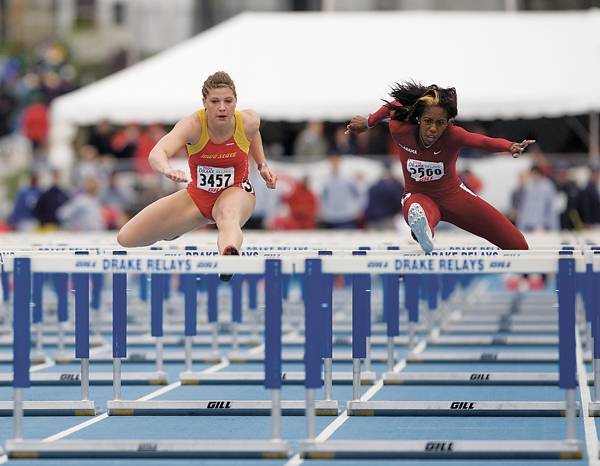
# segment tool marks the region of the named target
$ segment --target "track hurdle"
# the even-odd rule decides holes
[[[19,290],[19,297],[15,302],[15,359],[19,361],[14,378],[15,394],[15,438],[6,443],[6,452],[10,458],[123,458],[286,458],[290,453],[286,442],[280,439],[280,370],[280,357],[271,355],[268,364],[270,374],[266,386],[273,389],[272,400],[269,404],[269,411],[273,409],[273,438],[269,440],[126,440],[80,441],[63,440],[52,442],[24,440],[22,432],[23,408],[23,389],[29,385],[29,364],[30,324],[29,311],[31,270],[56,270],[63,272],[89,273],[99,270],[113,273],[113,293],[116,302],[113,309],[114,328],[115,386],[115,398],[120,399],[119,370],[119,359],[126,354],[126,336],[120,323],[126,315],[126,308],[120,298],[125,295],[126,272],[149,272],[176,267],[178,273],[202,273],[207,272],[234,273],[242,268],[253,272],[264,273],[273,299],[268,301],[270,318],[276,323],[281,314],[281,262],[276,260],[250,259],[233,257],[216,260],[194,260],[190,258],[180,260],[143,256],[117,256],[79,262],[77,256],[59,258],[37,256],[32,258],[16,258],[14,264],[16,285]],[[269,329],[269,334],[273,340],[269,345],[270,352],[281,352],[280,331]],[[218,410],[229,410],[227,403],[212,403],[212,414],[218,414]]]
[[[30,368],[31,332],[30,328],[31,290],[31,267],[29,259],[21,259],[14,262],[15,291],[13,303],[13,360],[13,373],[14,401],[0,401],[0,415],[6,416],[13,415],[15,424],[15,438],[22,438],[22,415],[37,416],[66,416],[75,415],[92,416],[96,414],[96,407],[94,402],[89,399],[85,377],[81,378],[82,394],[82,399],[78,401],[23,401],[23,390],[31,385]],[[77,342],[76,349],[82,356],[89,352],[89,339],[84,338],[86,333],[82,331]],[[52,377],[57,378],[54,374],[46,374]],[[76,382],[80,383],[79,375]],[[76,304],[82,304],[79,299]],[[85,370],[84,364],[81,371]]]
[[[535,412],[547,414],[558,407],[561,415],[566,413],[566,439],[562,441],[476,441],[443,439],[427,441],[396,440],[392,441],[375,440],[351,441],[315,441],[309,426],[307,440],[301,443],[300,454],[303,458],[325,459],[340,458],[356,459],[422,458],[432,459],[449,458],[453,459],[494,458],[553,458],[558,459],[579,458],[583,456],[581,443],[576,439],[575,350],[575,299],[574,276],[576,263],[581,264],[580,258],[554,255],[533,257],[523,253],[520,257],[514,256],[502,264],[497,260],[492,261],[486,258],[477,258],[470,273],[494,273],[510,271],[523,272],[527,271],[558,272],[559,304],[561,337],[560,348],[560,375],[559,386],[565,390],[566,401],[558,403],[554,406],[525,406],[515,402],[502,407],[524,416]],[[322,270],[334,273],[343,268],[347,272],[362,273],[401,272],[406,274],[447,272],[448,267],[467,263],[459,259],[448,259],[423,256],[420,260],[413,261],[404,259],[360,262],[355,259],[353,263],[322,259]],[[402,402],[361,402],[349,401],[347,409],[349,413],[363,409],[365,413],[389,415],[425,414],[414,410],[417,403],[410,402],[410,406],[402,406]],[[452,410],[451,402],[444,402],[436,407],[432,401],[422,408],[439,415]],[[494,405],[472,407],[483,408],[477,415],[493,415]],[[461,407],[454,407],[454,415]],[[469,405],[469,416],[474,414]],[[307,426],[314,422],[307,419]]]

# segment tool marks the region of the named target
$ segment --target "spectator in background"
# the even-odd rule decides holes
[[[324,128],[322,122],[315,121],[307,122],[305,127],[298,135],[294,143],[294,155],[304,158],[318,159],[322,158],[327,154],[328,144],[324,136]]]
[[[518,214],[522,201],[523,194],[527,180],[527,172],[520,172],[517,177],[517,185],[511,194],[510,199],[510,211],[507,216],[512,223],[516,225],[517,221]]]
[[[79,231],[83,232],[104,230],[105,227],[103,219],[101,203],[98,194],[98,183],[94,177],[87,177],[82,182],[83,189],[57,209],[57,217],[65,228],[71,231]]]
[[[479,194],[483,187],[483,183],[482,179],[468,168],[465,168],[459,175],[459,177],[462,181],[465,186],[475,194]]]
[[[88,140],[88,144],[96,148],[99,155],[104,156],[113,154],[112,142],[113,134],[113,127],[105,118],[96,124],[90,131]]]
[[[123,129],[114,135],[111,142],[114,156],[119,159],[131,159],[133,158],[138,146],[140,135],[140,127],[136,124],[130,123]]]
[[[565,167],[561,167],[556,172],[557,204],[557,209],[560,217],[560,228],[564,230],[582,229],[582,222],[579,210],[580,202],[580,190],[572,175],[571,171]]]
[[[120,229],[128,219],[134,203],[135,194],[132,188],[127,184],[118,182],[118,173],[114,171],[109,174],[107,186],[100,193],[100,202],[102,206],[102,212],[106,228],[111,230],[116,229]]]
[[[358,188],[353,180],[340,174],[340,160],[338,156],[332,156],[329,158],[330,168],[330,172],[326,180],[321,196],[321,211],[320,211],[322,226],[329,229],[348,229],[355,228],[358,214],[357,206],[360,201],[360,193]]]
[[[351,135],[347,133],[344,125],[338,125],[335,129],[333,136],[333,140],[331,145],[330,152],[331,154],[340,155],[350,155],[356,153],[352,140]]]
[[[74,185],[80,189],[84,180],[89,177],[95,177],[102,191],[107,186],[108,182],[108,175],[106,167],[104,167],[96,147],[87,144],[80,147],[78,151],[78,161],[74,168],[73,173]]]
[[[404,188],[400,180],[395,177],[393,173],[391,163],[387,160],[384,164],[382,176],[368,189],[368,201],[365,213],[366,224],[369,229],[380,230],[385,230],[394,229],[394,217],[402,211],[402,197]]]
[[[44,103],[41,95],[36,95],[33,100],[33,102],[24,109],[22,119],[22,133],[31,143],[35,152],[46,145],[49,129],[49,116],[48,107]]]
[[[152,175],[155,173],[150,166],[148,159],[151,150],[166,133],[166,132],[162,125],[158,124],[153,124],[140,134],[134,155],[135,159],[135,167],[137,172],[142,175]]]
[[[553,183],[544,175],[541,168],[537,165],[533,165],[530,170],[526,183],[525,183],[517,217],[517,227],[522,231],[530,232],[547,231],[556,231],[559,227],[559,217],[556,207],[556,203],[557,193]]]
[[[12,121],[15,109],[17,104],[15,99],[8,90],[6,85],[0,80],[0,137],[5,136],[12,132],[14,122]]]
[[[294,185],[290,192],[283,196],[283,200],[288,206],[290,215],[280,220],[280,227],[284,229],[299,230],[314,229],[317,223],[318,201],[316,197],[309,186],[309,176],[304,176],[301,180]]]
[[[588,181],[580,195],[580,207],[582,222],[587,226],[597,226],[600,222],[600,194],[598,188],[598,184],[600,176],[600,172],[598,168],[591,168]]]
[[[8,222],[12,229],[22,231],[29,231],[33,229],[37,223],[34,214],[34,209],[38,201],[40,194],[38,175],[32,172],[29,177],[29,184],[19,190],[16,197],[14,206],[12,211],[8,218]]]
[[[52,183],[49,189],[48,189],[41,194],[34,209],[34,215],[42,229],[53,229],[60,225],[61,223],[57,215],[57,210],[70,198],[66,191],[61,188],[60,183],[61,174],[59,170],[54,169],[52,172]]]

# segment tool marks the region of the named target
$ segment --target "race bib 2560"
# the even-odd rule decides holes
[[[197,166],[197,187],[208,192],[214,193],[233,185],[234,181],[234,167],[224,167],[226,168],[203,166]]]
[[[432,162],[408,159],[407,164],[407,169],[411,178],[418,182],[426,182],[438,180],[444,176],[444,166],[443,162]]]

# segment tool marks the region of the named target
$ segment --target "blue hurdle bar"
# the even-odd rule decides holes
[[[43,349],[43,283],[46,276],[42,273],[32,273],[32,323],[35,328],[36,342],[34,356],[35,359],[44,360],[45,356]]]
[[[323,279],[320,259],[306,259],[305,264],[304,292],[305,314],[305,377],[306,401],[307,439],[314,439],[316,434],[315,409],[315,395],[316,390],[321,388],[322,381],[321,376],[321,360],[319,340],[319,315],[321,300],[320,285]]]
[[[89,359],[90,355],[89,344],[89,338],[90,334],[89,327],[89,313],[90,295],[89,291],[90,273],[72,273],[75,298],[75,356],[80,359],[81,375],[81,397],[82,401],[89,400],[89,378],[90,372]],[[75,255],[89,255],[88,251],[76,251]]]
[[[30,346],[31,342],[30,325],[31,276],[31,260],[27,258],[14,258],[14,275],[15,290],[13,304],[13,353],[14,357],[13,368],[14,406],[13,420],[14,424],[14,440],[23,440],[23,430],[22,426],[23,414],[23,389],[30,387]]]
[[[158,274],[154,273],[150,274],[151,288],[150,292],[151,296],[151,336],[155,338],[156,364],[156,370],[159,375],[165,377],[165,373],[163,363],[163,317],[165,293],[165,289],[168,285],[163,274]]]
[[[113,397],[115,401],[121,399],[121,364],[123,359],[127,357],[127,299],[126,295],[127,277],[126,273],[113,273],[113,319],[112,323],[113,339]],[[126,255],[126,251],[113,251],[113,255]]]
[[[333,400],[333,385],[332,381],[333,373],[333,290],[334,275],[330,274],[322,274],[320,306],[319,316],[320,320],[319,330],[321,334],[319,335],[321,351],[321,357],[323,358],[324,388],[324,400]],[[322,250],[317,252],[319,256],[332,256],[332,251],[326,250]]]
[[[65,345],[64,336],[65,325],[68,321],[68,273],[52,273],[51,276],[53,281],[53,285],[57,296],[57,307],[58,329],[58,354],[56,358],[61,359],[65,357],[64,350]]]
[[[272,420],[272,439],[281,439],[281,396],[282,346],[281,342],[282,338],[282,283],[281,260],[267,259],[265,263],[265,359],[264,367],[265,377],[264,387],[270,389],[272,396],[271,414]]]
[[[576,440],[576,434],[576,357],[575,316],[575,301],[576,297],[575,286],[575,262],[572,251],[560,251],[558,255],[565,256],[559,259],[557,280],[558,284],[559,340],[559,387],[565,390],[567,407],[566,414],[566,440]]]

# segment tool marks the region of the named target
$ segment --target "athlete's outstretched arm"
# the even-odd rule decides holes
[[[382,121],[389,120],[392,111],[386,103],[377,110],[366,117],[359,115],[353,117],[347,126],[346,134],[354,133],[355,134],[362,133]],[[393,100],[392,105],[400,106],[399,102]]]
[[[494,138],[475,133],[470,132],[458,126],[454,126],[453,131],[462,146],[469,147],[488,152],[510,152],[515,158],[522,154],[527,146],[535,142],[535,140],[525,140],[519,143],[515,143],[502,138]]]
[[[170,165],[169,158],[174,156],[186,143],[193,142],[194,138],[198,138],[200,129],[195,115],[183,118],[175,125],[172,130],[160,139],[150,152],[148,159],[151,166],[154,170],[177,182],[184,182],[188,181],[185,173],[181,170],[173,169]]]
[[[255,111],[251,110],[244,111],[247,120],[246,121],[246,127],[249,133],[253,134],[250,140],[249,154],[254,160],[261,176],[265,181],[268,188],[275,189],[277,180],[277,176],[273,173],[267,164],[261,135],[259,130],[260,124],[260,117]]]

